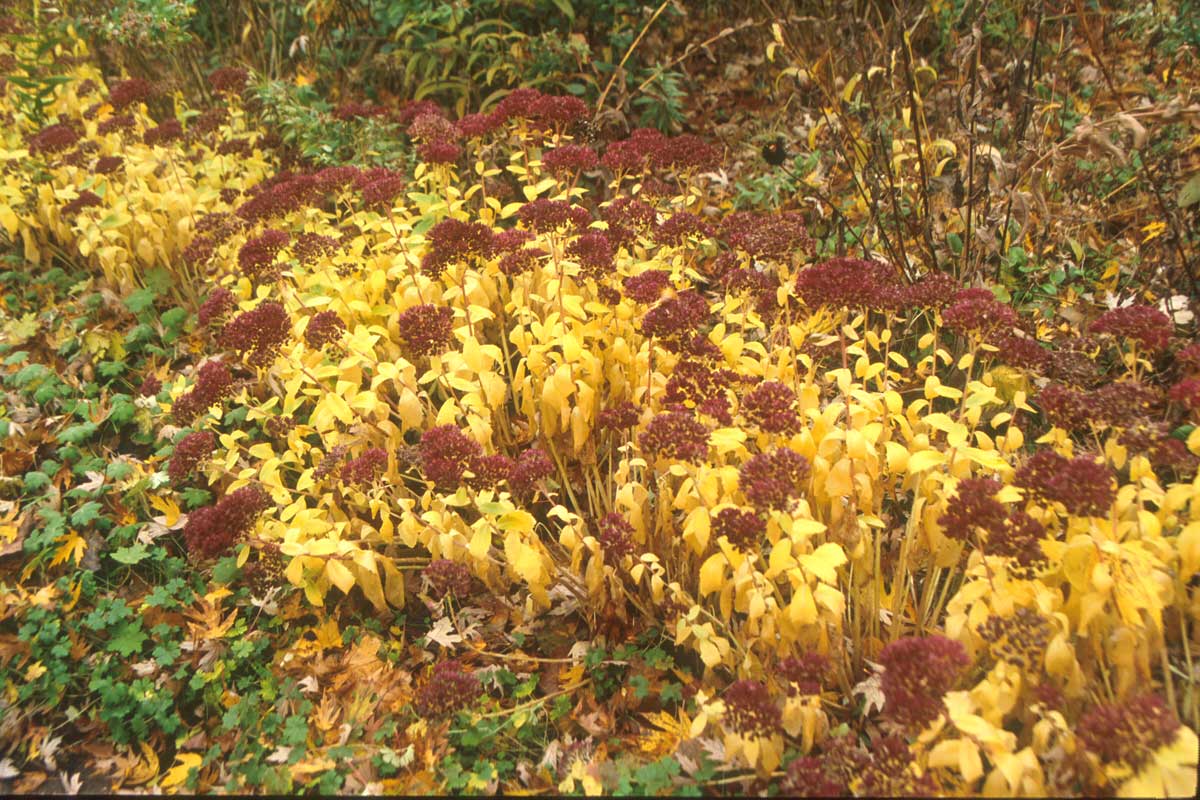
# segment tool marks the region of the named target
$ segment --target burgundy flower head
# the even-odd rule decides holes
[[[447,559],[438,559],[430,562],[422,571],[422,577],[429,587],[431,597],[440,600],[448,596],[454,597],[460,601],[469,595],[472,587],[472,577],[469,569],[464,564]]]
[[[213,431],[202,431],[188,434],[176,444],[174,452],[168,466],[168,476],[173,484],[180,484],[189,476],[197,465],[211,454],[216,447],[217,441]]]
[[[723,696],[725,707],[725,719],[729,726],[742,735],[753,736],[767,736],[779,730],[782,718],[781,712],[764,683],[751,680],[739,680],[729,686]]]
[[[765,431],[772,433],[795,433],[801,428],[801,420],[795,409],[795,394],[791,387],[777,381],[765,381],[757,386],[746,395],[742,402],[741,410],[746,419]]]
[[[810,473],[810,465],[805,457],[785,446],[770,452],[757,454],[744,463],[739,470],[739,485],[747,499],[756,509],[765,510],[771,509],[786,511],[793,500],[802,495]]]
[[[424,477],[439,489],[453,491],[462,483],[464,474],[476,459],[482,456],[482,448],[477,442],[464,434],[455,425],[442,425],[426,431],[422,436],[420,443],[420,463]]]
[[[943,695],[955,686],[962,672],[971,662],[962,643],[941,636],[908,636],[889,643],[880,654],[879,659],[885,669],[881,684],[885,698],[884,715],[906,727],[920,727],[935,720],[944,710]]]
[[[215,504],[197,509],[190,514],[183,530],[183,535],[190,552],[202,557],[216,556],[226,551],[249,530],[260,513],[270,505],[270,498],[260,489],[254,486],[246,486],[224,496]]]
[[[683,411],[668,411],[654,416],[638,439],[639,446],[654,457],[660,457],[679,461],[700,462],[706,458],[708,452],[709,430],[690,414]]]
[[[419,715],[425,718],[443,717],[454,713],[477,699],[482,690],[478,677],[464,669],[461,663],[455,660],[445,660],[436,664],[426,683],[417,691],[412,704]]]
[[[724,508],[712,518],[711,533],[714,538],[726,537],[731,544],[744,552],[750,552],[756,549],[761,543],[766,531],[765,520],[755,511],[746,509]]]
[[[450,307],[428,304],[410,307],[400,314],[398,321],[398,331],[408,350],[415,357],[439,354],[448,349],[453,342],[453,311]]]
[[[172,414],[182,422],[187,422],[221,401],[232,393],[232,377],[227,366],[219,360],[208,360],[197,371],[195,384],[191,390],[177,399],[172,408]]]
[[[1116,490],[1111,471],[1108,466],[1085,455],[1068,459],[1047,448],[1037,452],[1017,470],[1014,480],[1016,486],[1026,489],[1031,497],[1045,501],[1062,503],[1070,514],[1084,516],[1097,516],[1106,515],[1116,497]]]
[[[1096,707],[1083,716],[1077,727],[1079,739],[1087,749],[1097,754],[1105,764],[1123,763],[1136,770],[1152,758],[1155,751],[1173,742],[1181,726],[1177,716],[1157,694],[1146,693],[1121,701]]]
[[[224,326],[219,341],[221,345],[244,355],[248,363],[254,366],[265,366],[271,362],[290,337],[291,321],[281,304],[274,301],[266,301],[253,309],[237,315]]]
[[[304,335],[306,344],[316,350],[339,341],[346,331],[346,326],[336,312],[327,309],[314,315],[309,319]]]
[[[1135,342],[1144,349],[1151,352],[1159,352],[1167,348],[1174,333],[1174,325],[1166,314],[1155,308],[1143,305],[1133,305],[1113,309],[1105,313],[1090,326],[1090,332],[1094,334],[1100,333],[1122,338]]]

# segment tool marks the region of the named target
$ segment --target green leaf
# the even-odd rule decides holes
[[[124,300],[124,304],[129,311],[136,315],[152,307],[156,298],[156,293],[152,290],[148,288],[143,288],[132,293]]]
[[[93,436],[96,432],[97,428],[96,424],[89,422],[83,423],[71,426],[63,431],[58,436],[58,441],[69,444],[80,444]]]
[[[107,650],[120,654],[123,658],[128,658],[140,652],[141,648],[148,638],[142,628],[140,621],[123,624],[117,631],[116,635],[107,643]]]
[[[39,471],[31,471],[24,474],[23,484],[25,492],[37,492],[42,490],[49,486],[51,481],[50,477],[46,473]]]
[[[120,563],[132,566],[150,557],[147,546],[139,542],[133,545],[119,548],[112,552],[110,555],[112,559]]]
[[[90,524],[98,518],[102,509],[101,503],[97,501],[88,501],[71,515],[70,521],[72,526],[79,528]]]
[[[1179,191],[1177,201],[1179,208],[1186,208],[1200,202],[1200,172],[1190,178]]]

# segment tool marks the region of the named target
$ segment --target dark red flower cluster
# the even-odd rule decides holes
[[[129,130],[135,127],[136,122],[132,114],[116,114],[100,122],[96,129],[99,135],[104,136],[114,132]]]
[[[785,446],[770,452],[755,454],[739,468],[739,484],[748,501],[761,512],[770,509],[786,511],[793,500],[802,494],[810,474],[810,465],[805,457]]]
[[[1040,344],[1035,337],[1018,335],[1013,332],[1001,332],[992,337],[988,343],[999,350],[994,357],[1004,364],[1014,367],[1042,372],[1048,367],[1051,357],[1051,352]]]
[[[1163,312],[1153,307],[1142,305],[1131,305],[1110,310],[1097,319],[1090,327],[1089,331],[1094,334],[1106,334],[1135,342],[1144,349],[1150,352],[1159,352],[1167,348],[1174,333],[1174,326],[1170,318]]]
[[[822,307],[859,309],[894,310],[903,305],[903,291],[895,270],[882,262],[851,258],[834,258],[801,270],[795,282],[795,292],[809,308]]]
[[[367,449],[362,455],[343,464],[340,473],[340,478],[343,483],[354,485],[370,484],[387,468],[387,454],[385,450],[376,447]]]
[[[679,246],[686,243],[690,237],[710,237],[713,232],[711,226],[700,217],[693,213],[681,211],[674,214],[654,227],[653,234],[655,240],[658,244]]]
[[[466,485],[476,491],[498,488],[501,483],[507,481],[516,465],[514,460],[504,454],[480,455],[471,460],[467,475],[463,478]]]
[[[1084,516],[1098,516],[1107,514],[1117,494],[1111,471],[1103,461],[1096,461],[1086,455],[1068,459],[1046,448],[1035,453],[1015,474],[1014,484],[1027,490],[1028,496],[1047,502],[1058,502],[1063,504],[1069,514]]]
[[[143,102],[154,95],[154,87],[150,82],[139,78],[131,78],[112,85],[109,91],[109,99],[111,104],[116,111],[121,111],[133,104]]]
[[[492,133],[502,127],[505,119],[494,113],[475,113],[464,116],[455,123],[455,127],[461,137],[469,139],[481,138]]]
[[[333,117],[340,121],[347,122],[358,119],[366,119],[385,116],[388,112],[383,108],[374,104],[351,100],[339,104],[333,112]]]
[[[455,164],[462,155],[462,148],[453,142],[443,141],[435,141],[421,143],[417,149],[418,157],[427,164]]]
[[[643,201],[629,197],[619,197],[600,210],[601,217],[609,226],[608,231],[610,239],[616,246],[629,246],[633,244],[638,233],[648,231],[655,223],[657,215],[653,207]]]
[[[726,392],[739,377],[728,369],[713,370],[699,361],[692,359],[683,359],[676,365],[666,385],[663,401],[668,404],[689,404],[697,406],[715,398],[726,399]]]
[[[930,271],[907,288],[907,305],[913,307],[942,310],[953,302],[957,293],[961,290],[961,286],[948,274],[940,271]]]
[[[405,102],[400,106],[395,114],[395,118],[399,124],[406,126],[410,124],[418,117],[426,115],[446,116],[444,110],[432,100],[414,100]]]
[[[962,671],[971,663],[963,644],[942,636],[907,636],[892,642],[881,651],[879,661],[885,669],[880,683],[885,698],[884,715],[905,727],[920,727],[935,720],[944,709],[943,695],[955,687]]]
[[[576,144],[565,144],[545,153],[542,160],[544,168],[557,175],[568,175],[593,169],[597,166],[599,159],[595,151],[586,145]]]
[[[1194,342],[1179,350],[1175,355],[1174,359],[1184,370],[1192,372],[1200,372],[1200,342]]]
[[[1192,377],[1180,381],[1170,388],[1168,398],[1173,402],[1179,403],[1189,410],[1194,411],[1200,409],[1200,378]]]
[[[215,324],[219,325],[221,321],[227,314],[235,309],[237,304],[236,298],[230,290],[224,287],[216,287],[209,294],[205,301],[200,307],[198,313],[198,320],[201,326],[211,327]]]
[[[124,165],[124,158],[120,156],[103,156],[98,158],[92,170],[98,174],[111,174],[121,169]]]
[[[724,535],[731,545],[746,553],[755,550],[761,543],[766,530],[765,521],[754,510],[731,508],[724,508],[711,518],[711,535],[718,540]]]
[[[240,205],[235,212],[238,216],[250,222],[265,221],[319,203],[327,195],[341,190],[351,183],[363,178],[365,174],[352,167],[331,167],[312,173],[295,173],[284,171],[269,179],[261,182],[247,190],[250,199]],[[385,176],[372,173],[372,179],[380,179]],[[381,171],[387,175],[393,174],[386,170]]]
[[[224,326],[219,339],[221,345],[244,355],[251,366],[267,366],[290,337],[291,321],[282,305],[274,301],[266,301],[251,310],[238,314]]]
[[[654,416],[638,439],[639,446],[654,458],[664,458],[681,461],[700,462],[706,458],[708,452],[709,430],[690,414],[683,411],[667,411]]]
[[[157,395],[162,389],[162,382],[155,375],[147,375],[144,379],[138,390],[139,396],[146,397],[152,397]]]
[[[808,234],[803,215],[798,212],[784,212],[776,214],[763,214],[752,212],[736,212],[724,218],[718,234],[730,248],[744,252],[754,259],[765,259],[786,260],[798,252],[803,254],[812,253],[813,241]]]
[[[992,293],[985,289],[964,289],[957,294],[953,303],[942,312],[943,321],[947,329],[963,335],[976,333],[986,340],[1000,334],[1008,334],[1020,324],[1017,315],[1010,306],[998,301]]]
[[[321,459],[314,470],[313,481],[319,481],[334,473],[345,460],[345,456],[349,449],[348,445],[340,444],[331,448],[329,451],[322,455]]]
[[[647,304],[656,302],[670,285],[670,272],[665,270],[647,270],[639,274],[624,278],[622,284],[626,295],[637,302]]]
[[[407,182],[403,173],[398,171],[386,171],[387,174],[374,174],[373,179],[363,182],[360,189],[362,200],[365,206],[386,212],[393,204],[395,200],[407,187]]]
[[[490,254],[493,242],[493,234],[489,227],[481,223],[472,223],[448,217],[431,228],[426,235],[427,248],[421,262],[421,269],[428,275],[435,278],[440,276],[450,264],[468,262],[473,259],[486,257]]]
[[[849,790],[845,783],[839,781],[829,775],[821,758],[814,756],[806,756],[793,759],[787,766],[787,790],[789,794],[798,797],[824,798],[848,796]]]
[[[29,154],[34,155],[46,155],[61,152],[75,145],[79,140],[80,136],[74,127],[65,123],[56,123],[43,128],[29,140]]]
[[[172,407],[172,413],[180,421],[187,422],[221,401],[232,393],[232,377],[227,366],[219,360],[209,360],[199,367],[196,374],[196,383],[190,391],[179,397]]]
[[[597,417],[597,427],[601,430],[621,430],[631,428],[637,424],[640,414],[638,408],[631,402],[626,401],[601,411]]]
[[[215,212],[201,216],[197,221],[195,235],[190,243],[184,248],[183,257],[188,264],[194,267],[203,266],[211,257],[217,247],[245,228],[246,224],[242,219],[223,212]]]
[[[583,275],[598,281],[613,270],[614,261],[613,248],[606,233],[598,230],[586,230],[570,243],[566,253],[577,261]]]
[[[967,478],[959,481],[954,496],[949,499],[946,512],[938,521],[946,537],[959,541],[968,541],[975,528],[980,528],[990,532],[1003,530],[1008,515],[1007,508],[994,498],[1002,487],[998,480],[987,478]]]
[[[824,682],[831,668],[831,663],[828,657],[818,652],[810,651],[797,656],[791,656],[781,661],[778,667],[779,676],[788,684],[788,696],[820,694]]]
[[[588,109],[586,104],[576,97],[547,95],[535,89],[521,88],[509,93],[496,107],[495,114],[503,120],[523,119],[529,122],[531,126],[540,130],[563,130],[572,123],[588,118]]]
[[[691,134],[669,137],[654,129],[641,128],[633,131],[627,139],[610,143],[600,163],[618,174],[640,173],[652,168],[690,172],[712,170],[721,164],[721,152],[712,145]]]
[[[150,146],[164,145],[182,137],[183,131],[181,123],[176,119],[169,119],[157,126],[147,129],[143,134],[143,143]]]
[[[248,239],[238,251],[238,262],[246,276],[255,281],[274,272],[274,262],[280,251],[290,243],[289,233],[269,228],[259,236]]]
[[[341,248],[340,242],[332,237],[314,233],[306,232],[297,235],[291,245],[291,250],[301,264],[312,265],[324,258],[328,258],[336,254]]]
[[[76,198],[70,201],[62,207],[61,213],[65,216],[73,216],[85,208],[104,205],[102,199],[94,193],[88,190],[82,190]]]
[[[413,703],[414,708],[421,717],[432,718],[448,716],[465,707],[478,698],[482,690],[479,679],[471,672],[464,670],[462,664],[456,660],[444,660],[435,665],[430,676],[424,685],[416,692]]]
[[[619,566],[623,558],[634,553],[635,547],[633,540],[634,530],[632,526],[623,516],[615,512],[607,515],[599,522],[597,538],[601,546],[605,563],[615,568]]]
[[[270,505],[270,498],[260,489],[254,486],[246,486],[224,496],[215,504],[197,509],[190,514],[183,530],[183,535],[189,551],[198,557],[210,557],[222,554],[251,528],[259,514]]]
[[[527,249],[523,248],[505,254],[498,263],[498,269],[507,276],[512,277],[531,271],[537,266],[539,258],[549,255],[540,248]]]
[[[535,235],[530,231],[518,228],[513,228],[493,233],[490,250],[492,255],[519,251],[523,245],[535,239]]]
[[[224,67],[214,70],[208,77],[208,83],[215,93],[240,94],[245,88],[249,79],[249,74],[246,69],[235,67]]]
[[[719,280],[726,292],[748,291],[755,302],[755,311],[768,323],[778,311],[778,302],[777,298],[780,281],[776,274],[759,270],[753,267],[726,270]]]
[[[178,484],[183,482],[200,462],[211,454],[216,447],[217,441],[213,432],[209,431],[192,432],[182,438],[176,445],[167,470],[168,476],[173,483]]]
[[[800,430],[801,420],[795,408],[796,397],[792,388],[778,381],[765,381],[757,386],[742,399],[741,412],[746,419],[766,432],[791,434]]]
[[[318,350],[324,346],[338,342],[346,331],[346,325],[337,313],[330,310],[326,310],[311,316],[305,329],[304,338],[307,345]]]
[[[567,201],[558,201],[545,198],[539,198],[522,206],[518,213],[518,218],[529,228],[538,232],[553,232],[563,228],[572,227],[579,231],[585,230],[591,222],[591,215],[582,207],[573,205]]]
[[[915,759],[905,739],[895,734],[879,738],[871,743],[868,762],[863,766],[855,787],[855,795],[865,797],[909,797],[924,798],[939,796],[938,786],[931,771],[926,771],[919,779],[909,768]]]
[[[517,460],[508,477],[508,484],[514,495],[521,497],[529,497],[540,482],[554,474],[554,465],[549,456],[545,451],[539,448],[530,448],[522,453]]]
[[[707,300],[696,290],[690,289],[663,300],[646,312],[642,320],[641,328],[644,335],[664,339],[679,339],[693,335],[698,327],[708,319],[710,310]]]
[[[1078,738],[1087,749],[1098,755],[1105,764],[1124,763],[1135,771],[1152,758],[1155,751],[1174,742],[1181,725],[1175,713],[1156,693],[1146,693],[1121,701],[1096,707],[1082,717],[1076,729]]]
[[[1053,636],[1054,630],[1048,619],[1036,610],[1028,607],[1019,607],[1012,615],[1004,617],[992,615],[978,628],[978,634],[988,645],[990,655],[996,661],[1003,661],[1015,665],[1027,674],[1039,674],[1042,670],[1046,649]]]
[[[249,157],[253,149],[251,141],[246,137],[227,139],[218,144],[216,151],[217,155],[228,156]],[[258,219],[266,219],[266,214],[253,217],[248,216],[248,212],[244,214],[241,206],[236,212],[252,222]],[[286,213],[280,210],[277,214]]]
[[[781,711],[764,683],[751,680],[737,680],[728,687],[723,696],[725,707],[724,721],[734,730],[744,736],[767,736],[778,731],[782,721]]]
[[[482,454],[482,449],[479,443],[467,436],[454,425],[442,425],[430,429],[423,434],[420,441],[420,465],[425,479],[435,484],[438,489],[453,491],[462,484],[464,475]]]
[[[472,586],[472,576],[466,565],[447,559],[437,559],[431,561],[422,571],[422,578],[428,587],[430,596],[437,600],[441,600],[448,596],[461,600],[470,594]]]
[[[228,121],[228,113],[226,109],[217,107],[206,111],[193,119],[189,126],[189,131],[195,136],[202,137],[217,131],[221,125]]]
[[[266,420],[263,426],[266,433],[271,437],[275,439],[283,439],[296,425],[296,419],[290,415],[276,415]]]
[[[1144,418],[1157,404],[1159,396],[1152,388],[1134,381],[1118,381],[1090,391],[1082,391],[1071,389],[1061,384],[1051,383],[1040,391],[1037,400],[1051,423],[1065,430],[1074,431],[1086,429],[1089,425],[1127,427]]]
[[[462,150],[457,143],[460,134],[456,126],[440,114],[423,114],[416,117],[408,128],[408,134],[421,142],[418,148],[418,156],[427,163],[455,163],[462,154]]]
[[[440,354],[449,348],[453,342],[453,310],[447,306],[425,304],[411,307],[400,314],[397,322],[399,334],[410,354],[417,357]]]
[[[959,541],[969,541],[973,532],[982,531],[981,546],[988,555],[1007,557],[1015,560],[1017,570],[1030,570],[1045,560],[1040,542],[1046,532],[1039,522],[1019,509],[1011,510],[994,498],[1002,487],[997,480],[984,478],[960,479],[954,498],[950,499],[946,512],[938,521],[947,537]]]

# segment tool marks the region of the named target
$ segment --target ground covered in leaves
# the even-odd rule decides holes
[[[849,3],[819,14],[800,2],[746,12],[619,4],[632,27],[602,48],[582,3],[551,3],[616,77],[638,47],[667,54],[643,81],[565,72],[488,95],[443,80],[365,92],[315,73],[331,4],[309,4],[312,42],[270,76],[229,61],[189,91],[177,74],[155,79],[96,43],[95,20],[0,17],[0,164],[0,383],[0,791],[929,795],[1193,795],[1196,789],[1200,620],[1200,351],[1191,304],[1200,275],[1200,109],[1195,96],[1199,34],[1186,7],[1117,5],[1103,13],[1053,4]]]

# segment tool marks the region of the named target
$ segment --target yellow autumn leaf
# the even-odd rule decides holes
[[[699,592],[702,597],[712,593],[720,589],[723,582],[727,563],[727,559],[724,553],[716,553],[708,558],[700,568]]]
[[[355,584],[355,579],[353,574],[340,560],[334,559],[330,559],[326,562],[325,569],[325,574],[333,585],[337,586],[342,592],[347,594],[351,591]]]
[[[164,775],[159,784],[160,788],[167,789],[180,785],[186,781],[192,769],[199,769],[203,759],[202,755],[195,753],[179,753],[176,758],[175,765]]]
[[[946,454],[938,450],[930,450],[920,451],[911,455],[907,461],[907,470],[909,474],[915,474],[945,463],[947,458]]]
[[[832,542],[821,544],[812,554],[800,556],[799,561],[806,571],[810,572],[823,582],[829,584],[835,584],[837,579],[837,567],[846,563],[847,559],[841,546]]]

